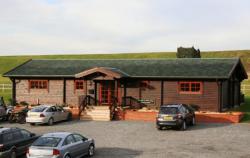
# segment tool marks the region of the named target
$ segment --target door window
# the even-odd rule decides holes
[[[82,141],[83,139],[83,137],[77,134],[74,134],[74,139],[75,137],[76,142]]]
[[[21,134],[22,134],[23,138],[28,139],[26,138],[30,138],[31,134],[31,133],[25,130],[20,130]]]
[[[64,145],[68,145],[76,142],[75,141],[75,140],[73,136],[71,135],[67,137],[64,142]]]
[[[57,111],[62,112],[65,110],[61,107],[57,106],[56,109],[57,107]]]
[[[50,107],[46,112],[56,112],[56,110],[57,112],[56,107],[52,106],[54,107]]]

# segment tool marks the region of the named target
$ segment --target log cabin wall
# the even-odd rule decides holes
[[[219,101],[219,91],[217,82],[213,81],[204,81],[203,84],[203,90],[202,94],[180,94],[178,91],[178,81],[165,81],[164,84],[164,95],[163,93],[164,99],[164,104],[180,103],[197,105],[200,109],[198,110],[205,111],[218,111]]]

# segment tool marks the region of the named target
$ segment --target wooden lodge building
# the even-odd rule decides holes
[[[30,60],[20,65],[3,75],[12,79],[13,89],[12,98],[18,102],[25,101],[30,104],[65,104],[73,106],[78,106],[82,96],[89,96],[89,103],[98,106],[111,106],[115,101],[117,106],[134,106],[143,105],[153,107],[158,107],[163,104],[176,103],[183,103],[197,105],[201,111],[213,111],[220,112],[224,110],[241,104],[241,82],[247,78],[247,74],[239,58],[219,59],[189,58],[181,58],[177,59],[147,59],[137,60],[133,59],[125,60]]]

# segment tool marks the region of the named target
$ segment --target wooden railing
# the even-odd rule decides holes
[[[248,84],[243,84],[242,83],[241,88],[242,93],[247,94],[249,94],[250,92],[250,85]]]
[[[122,106],[127,106],[131,109],[142,109],[140,108],[147,106],[144,104],[139,102],[138,99],[135,98],[130,96],[126,96],[128,97],[123,97],[122,100]]]
[[[89,95],[81,95],[83,96],[79,96],[79,111],[78,116],[80,120],[80,118],[82,113],[86,108],[89,105],[95,106],[96,105],[95,102],[96,102],[94,97],[93,97]],[[114,98],[110,106],[109,105],[110,113],[110,119],[112,120],[114,118],[115,110],[118,105],[118,99],[116,98]]]
[[[118,98],[114,97],[111,105],[110,106],[110,116],[111,120],[114,120],[115,112],[116,109],[118,105]]]
[[[80,120],[80,118],[82,113],[85,109],[88,104],[87,103],[87,99],[88,99],[87,95],[81,95],[83,96],[79,96],[79,111],[78,116]]]
[[[96,101],[95,98],[89,95],[81,95],[83,96],[79,96],[79,119],[82,113],[88,105],[94,106],[96,105]]]
[[[87,97],[87,105],[96,105],[96,101],[95,98],[89,95],[85,96]]]

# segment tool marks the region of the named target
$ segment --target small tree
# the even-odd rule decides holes
[[[188,48],[179,47],[178,49],[177,47],[177,55],[176,53],[177,58],[201,58],[200,51],[198,48],[197,51],[194,47]]]

